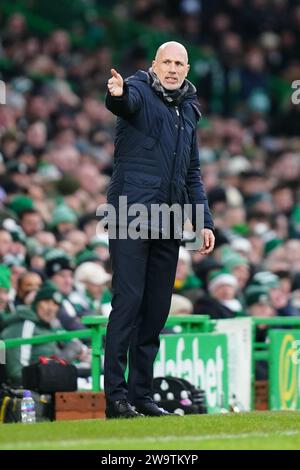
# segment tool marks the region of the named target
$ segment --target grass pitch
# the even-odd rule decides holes
[[[131,420],[108,420],[61,421],[50,423],[37,423],[33,425],[15,424],[0,425],[0,450],[84,450],[89,449],[104,450],[176,450],[227,449],[300,449],[300,412],[253,412],[239,414],[217,415],[197,415],[181,417],[146,418]]]

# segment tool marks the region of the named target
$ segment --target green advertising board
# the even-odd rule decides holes
[[[269,393],[270,409],[275,410],[293,410],[300,409],[300,330],[271,330],[269,333],[270,346],[269,367]]]
[[[162,335],[159,352],[154,365],[154,376],[159,377],[172,376],[185,379],[191,382],[193,385],[206,391],[207,404],[209,413],[219,412],[221,408],[228,408],[228,365],[227,338],[225,334],[186,334]]]

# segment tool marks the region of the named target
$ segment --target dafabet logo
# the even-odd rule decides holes
[[[298,349],[299,343],[292,334],[286,334],[283,340],[280,351],[279,374],[280,393],[281,405],[282,409],[297,409],[298,393],[299,384],[298,386],[299,358],[299,353]]]

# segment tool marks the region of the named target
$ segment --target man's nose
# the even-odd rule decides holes
[[[169,69],[169,70],[171,73],[175,73],[176,72],[176,68],[174,63],[171,63]]]

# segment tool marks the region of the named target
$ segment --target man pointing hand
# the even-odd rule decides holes
[[[182,207],[188,204],[192,207],[191,222],[204,240],[200,252],[204,255],[209,254],[214,248],[213,223],[201,177],[197,139],[197,122],[200,116],[195,87],[186,78],[189,71],[188,54],[184,46],[176,42],[168,42],[159,47],[149,71],[140,71],[125,81],[115,69],[111,69],[106,100],[106,107],[117,116],[114,169],[107,195],[108,203],[114,206],[117,213],[120,209],[120,196],[126,196],[128,209],[139,203],[148,209],[149,217],[146,221],[146,229],[152,226],[153,218],[150,212],[154,205],[170,207],[176,204]],[[165,237],[165,226],[158,224],[159,236],[146,238],[110,237],[109,244],[113,274],[112,282],[113,292],[112,307],[107,328],[104,371],[104,385],[107,404],[106,411],[107,418],[133,418],[141,416],[165,416],[170,414],[156,405],[152,397],[153,365],[159,346],[159,335],[165,324],[170,306],[175,277],[180,241],[177,236],[178,224],[172,217],[170,235]],[[197,214],[203,213],[203,225],[197,228]],[[128,359],[129,363],[127,382],[124,376]]]
[[[108,80],[108,89],[111,95],[114,96],[122,96],[123,92],[123,79],[121,75],[114,69],[111,69],[111,73],[112,77]]]

